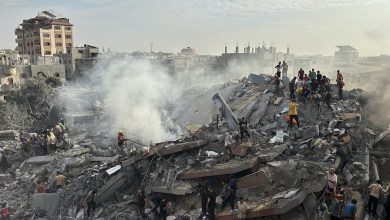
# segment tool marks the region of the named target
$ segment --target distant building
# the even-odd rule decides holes
[[[216,68],[223,71],[231,69],[232,66],[229,66],[229,64],[234,64],[233,67],[246,67],[246,69],[237,69],[237,71],[247,71],[261,73],[272,73],[276,64],[278,58],[275,47],[265,47],[264,44],[261,48],[260,46],[251,48],[250,46],[244,47],[244,52],[240,53],[238,45],[235,48],[234,52],[230,53],[225,45],[225,51],[217,60]],[[280,57],[284,59],[279,60],[281,61],[285,60],[283,56]]]
[[[99,52],[99,48],[91,45],[84,44],[84,46],[80,47],[72,47],[70,51],[70,53],[64,54],[57,54],[56,56],[60,57],[60,63],[61,63],[66,66],[65,67],[66,77],[67,80],[71,80],[77,78],[76,75],[88,70],[92,67],[92,65],[96,63],[98,58]]]
[[[51,56],[55,54],[63,54],[70,53],[73,45],[72,27],[73,25],[69,23],[69,19],[58,15],[54,12],[50,11],[43,11],[36,16],[36,17],[25,20],[23,22],[19,27],[15,29],[17,48],[18,53],[32,56],[36,55],[47,56]]]
[[[355,64],[358,60],[359,53],[358,55],[358,50],[348,45],[344,45],[340,46],[336,46],[339,50],[335,52],[335,64]]]
[[[186,47],[188,48],[183,48],[179,54],[179,55],[184,56],[195,56],[196,54],[196,53],[195,49],[194,49],[190,47]]]

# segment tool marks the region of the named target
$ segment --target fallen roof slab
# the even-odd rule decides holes
[[[112,162],[116,161],[119,157],[119,155],[115,155],[117,156],[109,157],[90,157],[87,159],[91,162]]]
[[[211,168],[200,167],[200,168],[195,169],[193,168],[186,171],[185,171],[178,176],[179,179],[188,179],[204,177],[211,176],[215,176],[228,174],[232,174],[249,169],[250,169],[257,165],[257,158],[250,158],[248,159],[243,159],[241,160],[237,159],[233,159],[225,163],[216,164],[216,165]]]
[[[287,144],[279,144],[281,145],[276,145],[269,148],[260,149],[256,154],[259,158],[259,162],[268,162],[272,161],[278,156],[284,152],[287,148]]]
[[[35,156],[37,157],[32,157],[27,160],[26,163],[31,164],[35,164],[39,165],[40,164],[44,164],[52,162],[55,158],[54,156]]]
[[[174,184],[170,187],[166,186],[156,186],[152,187],[152,191],[161,193],[177,195],[185,195],[193,192],[193,188],[192,185],[188,184],[183,184],[183,183],[181,184]]]
[[[164,156],[187,150],[200,147],[206,145],[207,143],[206,141],[202,140],[197,140],[199,141],[181,143],[175,144],[171,144],[154,148],[150,148],[149,153],[143,157],[147,158],[156,154],[160,156]]]
[[[303,203],[309,194],[323,190],[326,184],[325,179],[321,182],[313,183],[308,184],[306,187],[302,187],[299,191],[293,190],[294,191],[289,190],[282,196],[277,196],[275,195],[259,201],[249,201],[248,204],[252,208],[248,211],[247,218],[256,218],[266,216],[279,215],[283,214],[296,207]],[[225,211],[216,215],[216,220],[234,220],[237,216],[229,211]],[[280,193],[276,194],[279,195]]]
[[[239,189],[244,188],[250,188],[254,187],[263,186],[270,184],[271,184],[271,178],[269,177],[269,173],[267,173],[268,169],[264,168],[256,172],[240,178],[237,181],[237,186]]]

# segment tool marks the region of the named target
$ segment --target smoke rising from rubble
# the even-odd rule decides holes
[[[184,123],[192,119],[199,124],[203,123],[192,116],[196,113],[205,115],[201,116],[211,118],[212,102],[207,90],[212,86],[241,78],[248,75],[247,71],[251,67],[243,67],[243,72],[236,63],[231,63],[232,68],[222,74],[215,73],[203,66],[193,70],[180,72],[173,76],[169,74],[166,68],[149,60],[141,59],[135,59],[130,57],[113,55],[103,57],[92,70],[86,74],[88,76],[83,85],[73,85],[71,89],[66,89],[67,98],[64,102],[68,110],[77,112],[88,111],[85,101],[75,101],[76,93],[72,94],[72,89],[78,90],[82,88],[89,87],[96,92],[105,107],[103,119],[99,119],[97,127],[114,138],[119,129],[124,129],[125,133],[129,138],[139,140],[146,144],[172,139],[185,132]],[[79,97],[91,103],[95,102],[91,96]],[[196,111],[188,107],[196,105]],[[197,98],[197,104],[192,102]],[[205,95],[209,97],[201,99]]]
[[[390,73],[390,69],[387,69],[384,74],[374,74],[364,77],[364,80],[361,80],[361,84],[356,86],[363,89],[363,90],[367,91],[364,96],[364,100],[366,107],[366,116],[369,121],[375,125],[379,127],[386,128],[389,126],[390,120],[390,115],[389,111],[390,107],[390,79],[389,75]]]

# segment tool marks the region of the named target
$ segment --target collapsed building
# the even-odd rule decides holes
[[[360,192],[361,187],[384,174],[386,165],[389,161],[384,147],[390,132],[381,130],[372,126],[366,121],[364,107],[360,102],[362,94],[361,90],[346,91],[345,100],[334,100],[331,109],[321,108],[321,112],[317,112],[310,104],[299,107],[301,128],[289,129],[285,116],[288,110],[288,94],[278,97],[272,91],[272,76],[251,74],[247,78],[235,83],[225,83],[216,90],[211,90],[207,95],[214,104],[213,114],[206,116],[213,119],[204,124],[187,123],[187,132],[177,139],[147,146],[135,140],[129,139],[124,149],[117,149],[113,136],[96,130],[70,126],[69,140],[71,147],[63,149],[54,155],[40,155],[34,152],[34,146],[31,146],[31,153],[27,156],[21,151],[17,132],[7,131],[0,133],[2,153],[12,165],[6,173],[0,174],[2,199],[7,202],[12,211],[14,219],[84,219],[86,208],[83,200],[92,189],[97,189],[97,208],[92,219],[141,219],[137,210],[137,191],[143,187],[148,194],[160,193],[173,203],[173,211],[170,215],[170,219],[198,219],[201,213],[199,186],[205,182],[212,185],[220,195],[222,183],[232,177],[237,178],[237,197],[245,197],[251,207],[246,218],[252,219],[313,220],[325,214],[318,208],[322,202],[326,185],[325,170],[332,167],[338,171],[339,181],[351,189],[351,197],[358,200],[358,217],[364,214],[363,196]],[[249,124],[250,137],[236,143],[229,155],[224,145],[225,133],[238,129],[238,119],[246,117]],[[352,161],[343,169],[338,168],[342,160],[335,152],[340,147],[353,154]],[[54,178],[57,171],[63,172],[67,179],[67,185],[57,191],[53,186]],[[235,213],[228,210],[217,210],[216,219],[235,219]],[[43,180],[47,182],[47,193],[35,193],[34,181]],[[150,208],[145,211],[152,220],[153,216]],[[216,203],[221,204],[220,196]],[[150,207],[156,205],[150,202]]]

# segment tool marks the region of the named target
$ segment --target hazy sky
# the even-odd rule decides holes
[[[264,41],[268,45],[272,44],[277,47],[278,51],[284,50],[289,43],[292,53],[301,54],[321,54],[332,55],[336,49],[335,45],[349,44],[357,48],[361,55],[367,55],[390,54],[390,0],[0,0],[0,48],[12,48],[16,47],[14,29],[25,19],[35,16],[39,10],[52,9],[69,18],[74,25],[74,35],[75,45],[81,45],[85,43],[107,48],[117,51],[149,50],[150,42],[154,42],[154,47],[156,51],[177,52],[182,48],[188,46],[194,47],[201,54],[219,54],[223,52],[226,42],[231,52],[238,41],[241,49],[249,42],[253,45]]]

